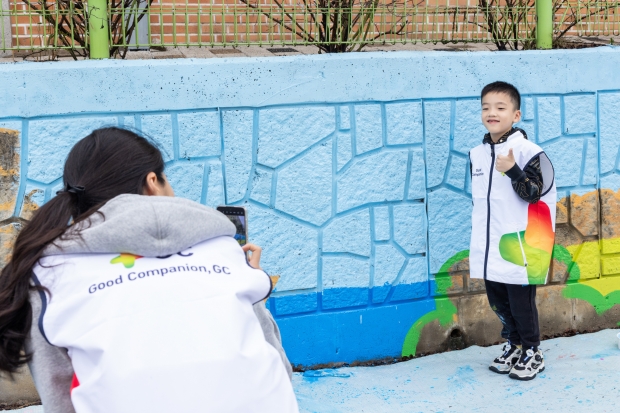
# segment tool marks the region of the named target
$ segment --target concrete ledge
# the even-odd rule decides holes
[[[475,97],[487,81],[496,79],[500,67],[503,80],[516,84],[523,94],[583,92],[584,79],[588,79],[588,91],[618,89],[615,70],[620,64],[620,48],[600,47],[573,51],[561,50],[500,53],[492,52],[463,53],[443,52],[384,52],[274,57],[206,59],[169,59],[142,61],[130,60],[24,63],[17,65],[0,65],[0,112],[5,117],[31,117],[84,112],[109,113],[131,111],[185,110],[199,108],[261,107],[275,105],[330,102],[393,101],[406,99]],[[72,82],[76,75],[88,83],[90,88],[84,89],[83,82]],[[122,92],[122,96],[107,91],[110,87]],[[592,61],[605,61],[606,65],[591,65]],[[443,76],[437,76],[437,68],[442,68]],[[164,88],[160,85],[177,85]]]
[[[12,380],[4,375],[0,377],[0,404],[14,405],[34,403],[40,401],[40,399],[33,382],[29,371],[27,367],[24,367],[20,372],[14,375]]]

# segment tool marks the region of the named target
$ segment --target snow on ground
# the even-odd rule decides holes
[[[599,413],[620,411],[620,351],[617,337],[620,329],[544,341],[541,346],[545,356],[546,370],[530,382],[520,382],[492,372],[487,368],[490,361],[502,352],[499,345],[485,348],[474,346],[463,350],[433,355],[387,366],[346,368],[314,371],[294,375],[293,384],[299,401],[301,413],[357,413],[366,412],[407,413],[524,412]],[[44,413],[40,405],[15,411],[22,413]]]

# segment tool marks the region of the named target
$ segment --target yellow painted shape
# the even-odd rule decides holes
[[[598,241],[590,241],[580,244],[568,246],[565,248],[570,252],[573,259],[579,266],[580,274],[580,279],[587,279],[598,278],[600,274],[600,253]]]
[[[620,290],[620,277],[603,277],[599,279],[587,280],[579,281],[580,284],[584,284],[598,291],[602,296],[606,296],[612,292]]]
[[[615,256],[611,257],[601,257],[601,267],[603,275],[620,274],[620,256]]]
[[[610,239],[605,239],[601,240],[601,250],[603,254],[620,253],[620,238],[612,238]]]

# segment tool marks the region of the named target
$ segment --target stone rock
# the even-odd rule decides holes
[[[19,187],[20,175],[20,134],[18,130],[0,128],[0,221],[4,221],[12,216],[14,212]]]
[[[598,191],[591,191],[581,196],[574,193],[571,194],[570,201],[570,213],[571,225],[579,231],[584,236],[592,236],[598,234]]]
[[[601,273],[601,261],[600,250],[598,241],[589,241],[587,242],[583,242],[581,245],[571,246],[567,248],[572,255],[573,259],[577,264],[579,268],[579,279],[582,280],[586,279],[599,278]],[[576,275],[570,274],[569,279],[574,280]]]
[[[286,291],[313,288],[317,287],[318,250],[317,246],[318,234],[316,230],[285,217],[279,215],[275,211],[252,204],[247,204],[249,237],[250,241],[259,245],[263,248],[263,254],[261,258],[261,265],[271,273],[280,275],[277,291]]]
[[[620,257],[601,257],[601,272],[603,276],[620,274]],[[620,286],[620,283],[617,284]]]
[[[189,159],[197,157],[214,156],[219,156],[221,152],[220,115],[220,111],[210,111],[206,112],[199,112],[179,113],[177,116],[179,143],[179,157]],[[243,143],[248,146],[248,141]]]
[[[458,99],[455,103],[455,111],[454,136],[453,149],[463,155],[467,156],[470,150],[476,146],[480,145],[484,136],[487,132],[481,121],[481,103],[480,99]]]
[[[404,187],[407,171],[408,151],[388,151],[383,151],[364,157],[356,158],[353,164],[338,178],[337,187],[338,200],[337,205],[337,211],[341,212],[364,204],[378,202],[401,201],[404,195]]]
[[[62,176],[65,159],[73,146],[80,140],[88,135],[94,130],[106,126],[114,126],[118,123],[116,117],[104,117],[64,118],[34,120],[30,121],[28,136],[29,148],[28,159],[29,163],[28,170],[28,178],[44,183],[49,183]]]
[[[430,273],[437,273],[443,264],[453,255],[457,252],[469,249],[471,229],[471,219],[472,207],[471,200],[467,197],[447,189],[442,188],[431,192],[428,196],[428,231],[430,262]]]
[[[333,182],[332,175],[332,143],[328,140],[308,152],[300,158],[284,167],[278,172],[275,206],[278,209],[300,219],[320,226],[332,216],[332,186]]]
[[[12,380],[4,376],[0,378],[0,406],[4,409],[6,405],[28,405],[38,403],[40,403],[40,398],[34,384],[29,370],[27,366],[22,366],[14,376]],[[18,409],[21,410],[30,410],[28,409]]]
[[[22,227],[20,223],[11,223],[0,226],[0,268],[2,268],[10,261],[11,253],[15,239]]]
[[[609,189],[600,189],[600,197],[601,207],[600,211],[601,217],[602,252],[605,254],[620,252],[620,242],[616,241],[620,236],[620,191],[616,191]]]
[[[431,278],[431,295],[435,296],[454,295],[458,295],[464,293],[464,278],[463,274],[443,275],[437,274]],[[444,286],[449,285],[446,287]]]
[[[535,110],[533,101],[532,97],[526,97],[522,96],[522,102],[521,106],[522,116],[522,120],[528,121],[533,120],[534,120],[535,116]]]
[[[125,128],[136,129],[136,123],[135,116],[125,116],[121,118],[121,121],[120,126],[124,127]]]
[[[566,264],[557,260],[558,259],[552,259],[551,278],[551,282],[558,282],[562,283],[566,281],[568,268]]]
[[[340,106],[339,109],[339,114],[340,118],[339,127],[340,130],[347,130],[351,128],[350,121],[350,107],[348,106]]]
[[[458,156],[452,155],[450,162],[449,171],[447,179],[447,183],[455,187],[455,188],[463,190],[465,183],[465,178],[466,174],[469,174],[469,159]]]
[[[266,109],[261,110],[259,116],[258,147],[258,163],[274,168],[303,151],[313,144],[326,137],[335,130],[335,112],[333,107],[301,107]]]
[[[557,224],[561,224],[568,223],[568,203],[569,197],[563,196],[556,204],[556,220],[555,222],[557,226]]]
[[[580,184],[581,172],[581,167],[583,155],[583,148],[584,144],[582,139],[562,139],[542,146],[554,166],[556,185],[557,187],[570,186],[575,186]]]
[[[467,257],[452,264],[448,270],[449,274],[450,273],[465,271],[469,271],[469,257]]]
[[[567,299],[561,293],[565,286],[563,285],[551,285],[537,289],[536,300],[539,316],[540,333],[542,337],[548,335],[552,335],[571,330],[574,326],[573,312],[574,308],[573,300]],[[582,326],[578,329],[582,331],[588,327]]]
[[[585,140],[587,145],[585,155],[586,158],[581,180],[581,185],[592,185],[597,184],[599,162],[598,157],[598,144],[596,138],[590,138]]]
[[[411,165],[409,173],[409,183],[407,199],[411,200],[418,199],[424,199],[426,196],[426,170],[424,160],[424,152],[422,148],[411,150]]]
[[[620,113],[620,93],[601,93],[599,96],[599,114],[600,136],[600,146],[601,150],[600,159],[600,172],[603,174],[611,171],[616,168],[616,162],[620,146],[620,139],[618,139],[618,132],[620,129],[620,116],[617,115]]]
[[[166,167],[165,173],[175,193],[175,196],[189,199],[196,202],[201,202],[203,190],[203,185],[205,166],[199,163],[195,164],[191,163],[177,163]]]
[[[173,141],[172,120],[170,115],[166,114],[159,114],[157,115],[143,115],[140,117],[142,133],[153,139],[159,147],[166,162],[175,159],[175,154]]]
[[[381,244],[375,246],[374,263],[373,298],[373,302],[380,303],[384,301],[388,294],[392,285],[393,285],[405,263],[405,259],[395,247],[389,244]]]
[[[35,211],[39,209],[43,205],[45,201],[45,192],[43,189],[27,185],[26,190],[22,204],[22,207],[20,215],[21,219],[29,220],[31,219]]]
[[[299,314],[316,311],[317,307],[317,292],[311,292],[311,293],[280,296],[271,298],[275,305],[275,314],[279,316],[291,314]]]
[[[268,206],[272,206],[271,197],[271,190],[272,186],[273,172],[270,170],[257,167],[254,172],[254,175],[252,179],[252,184],[250,197],[254,200]]]
[[[213,161],[208,164],[206,168],[207,172],[208,186],[206,196],[206,205],[215,208],[218,206],[225,205],[223,176],[222,171],[222,164],[218,161]]]
[[[421,102],[409,102],[405,103],[394,103],[385,105],[386,116],[387,136],[387,145],[412,144],[422,144],[423,140],[423,114]]]
[[[387,206],[375,206],[374,209],[374,241],[386,241],[391,239],[391,221],[389,207]]]
[[[323,289],[330,289],[348,287],[359,287],[368,288],[370,276],[370,266],[369,261],[345,256],[328,256],[322,258],[322,273]]]
[[[564,134],[573,134],[596,133],[596,94],[588,94],[586,95],[569,95],[563,97],[564,103]]]
[[[364,209],[350,214],[335,217],[324,229],[322,237],[323,241],[322,252],[346,252],[363,256],[370,257],[371,253],[370,214],[368,209]]]
[[[543,120],[539,122],[538,131],[538,142],[541,143],[559,136],[562,134],[561,120],[561,103],[559,97],[537,97],[538,115],[538,119]],[[550,158],[555,166],[557,162],[554,158]],[[562,184],[563,186],[568,184]]]
[[[451,101],[433,101],[425,103],[424,113],[426,148],[427,187],[433,187],[442,184],[447,164],[450,148],[451,108]]]
[[[514,125],[516,127],[520,128],[525,131],[529,141],[536,142],[536,126],[534,122],[535,121],[521,121]]]
[[[336,139],[337,149],[337,171],[339,171],[353,158],[351,136],[350,132],[336,132],[334,139]]]
[[[223,111],[224,158],[226,185],[226,200],[227,204],[231,204],[241,200],[244,198],[248,189],[248,184],[253,162],[253,146],[252,142],[254,118],[253,111],[246,110],[246,111],[237,110],[235,111]]]
[[[408,254],[418,254],[426,252],[426,209],[423,203],[415,204],[398,204],[393,206],[393,223],[394,241],[398,243]]]
[[[555,238],[555,244],[561,245],[565,247],[577,245],[582,243],[583,239],[579,232],[574,228],[566,224],[560,224],[556,225]]]
[[[620,238],[620,191],[614,191],[610,189],[600,189],[601,205],[601,226],[602,236],[604,240],[610,240],[616,238]],[[603,242],[603,253],[607,254],[611,253],[620,252],[620,245],[617,245],[617,248],[610,248],[613,244]]]
[[[407,265],[398,281],[394,287],[391,301],[397,301],[425,297],[428,295],[428,270],[426,257],[413,257],[408,260]]]
[[[383,146],[383,132],[382,111],[380,105],[357,105],[355,108],[355,125],[356,147],[356,153],[358,155]]]
[[[475,278],[471,278],[469,272],[465,275],[467,282],[467,290],[469,293],[473,293],[484,292],[486,289],[486,287],[483,279]]]

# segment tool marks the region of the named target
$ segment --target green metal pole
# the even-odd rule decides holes
[[[536,45],[538,49],[551,49],[553,40],[553,0],[536,0],[536,12],[537,16],[536,33]]]
[[[106,59],[110,57],[109,42],[109,35],[108,14],[107,10],[108,0],[88,0],[89,25],[90,59]]]

